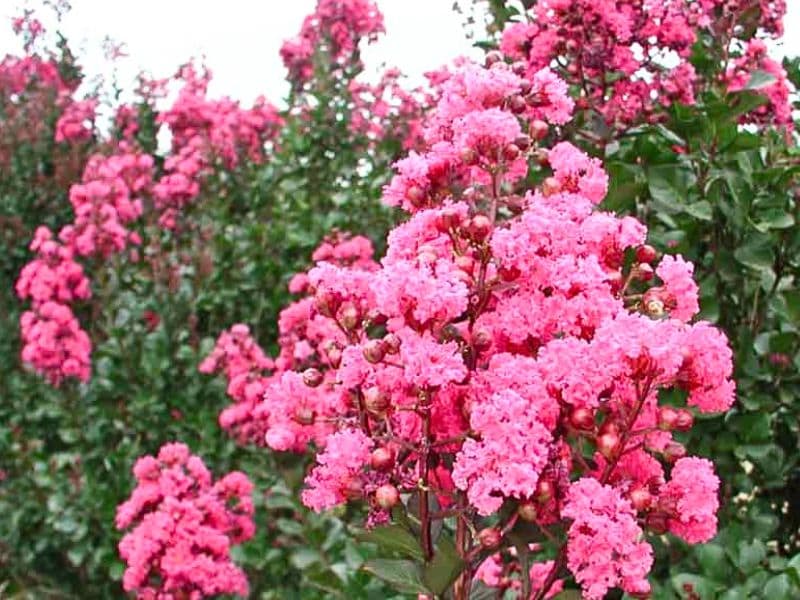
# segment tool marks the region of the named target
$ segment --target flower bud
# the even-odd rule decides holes
[[[348,303],[342,307],[340,311],[340,322],[343,328],[348,331],[354,330],[358,326],[360,319],[359,309],[352,303]]]
[[[664,431],[670,431],[676,428],[678,416],[678,411],[674,408],[670,406],[661,406],[658,410],[658,428]]]
[[[386,353],[390,355],[396,355],[399,351],[401,342],[399,337],[396,334],[390,333],[383,337],[383,347]]]
[[[382,340],[371,340],[365,344],[363,348],[363,356],[370,364],[376,364],[382,361],[385,355],[384,345]]]
[[[673,441],[668,443],[664,450],[665,459],[669,462],[674,462],[686,456],[686,448],[682,444]]]
[[[351,501],[363,498],[363,485],[359,477],[354,477],[347,482],[341,490],[346,499]]]
[[[364,406],[368,412],[376,416],[382,416],[385,412],[389,405],[389,396],[377,386],[369,387],[363,392]]]
[[[636,250],[636,260],[641,263],[651,263],[657,258],[657,253],[654,247],[650,245],[645,244],[640,246]]]
[[[649,281],[653,279],[654,275],[654,271],[651,265],[646,263],[640,263],[634,267],[634,277],[639,280],[644,281]]]
[[[620,444],[620,437],[615,433],[607,433],[600,435],[597,439],[597,449],[602,455],[608,459],[614,456],[617,451]]]
[[[413,205],[418,206],[424,201],[425,195],[425,191],[421,187],[416,185],[412,185],[407,188],[405,195],[406,197]]]
[[[509,144],[504,147],[503,153],[503,157],[507,162],[511,162],[515,160],[519,157],[520,153],[520,149],[514,144]]]
[[[530,130],[530,135],[534,140],[541,141],[548,135],[549,131],[549,125],[545,121],[537,119],[531,122],[529,132]]]
[[[500,267],[499,274],[503,281],[508,282],[516,280],[521,274],[520,269],[514,265],[509,265]]]
[[[391,484],[385,484],[377,488],[375,495],[376,503],[382,508],[387,510],[393,508],[400,501],[399,493],[396,487]]]
[[[511,112],[517,115],[524,113],[527,109],[527,104],[524,98],[519,95],[515,95],[510,99],[509,104],[509,108]]]
[[[526,78],[522,78],[519,83],[519,91],[523,96],[527,96],[531,92],[532,86],[532,82]]]
[[[332,368],[338,369],[340,365],[342,357],[342,350],[338,346],[332,345],[327,351],[326,353],[328,361]]]
[[[657,535],[661,535],[667,532],[668,528],[668,518],[664,513],[652,512],[647,515],[645,523],[648,530]]]
[[[693,425],[693,420],[694,418],[692,412],[686,409],[679,409],[675,423],[675,429],[678,431],[684,432],[691,429]]]
[[[475,349],[479,351],[484,351],[491,347],[492,342],[492,338],[491,334],[488,330],[484,329],[478,329],[473,333],[472,338],[472,343]]]
[[[390,470],[394,464],[394,456],[391,450],[385,447],[378,447],[371,453],[370,462],[371,467],[375,470],[385,472]]]
[[[336,313],[339,304],[339,300],[334,293],[324,290],[318,290],[315,296],[315,306],[318,312],[324,316],[332,318]]]
[[[645,487],[637,486],[632,489],[629,494],[631,503],[637,512],[643,512],[648,510],[652,503],[652,494]]]
[[[532,142],[531,137],[527,135],[520,135],[515,139],[514,144],[523,152],[527,151],[530,147]]]
[[[473,274],[475,267],[476,263],[475,259],[470,256],[463,255],[457,257],[454,262],[457,267],[461,270],[468,274]]]
[[[534,522],[537,518],[537,509],[536,505],[532,502],[524,502],[518,506],[517,512],[522,520],[528,522]]]
[[[315,418],[315,414],[313,410],[309,408],[305,407],[300,407],[295,410],[294,420],[300,424],[305,425],[310,425],[314,423]]]
[[[588,431],[594,429],[594,414],[590,409],[584,408],[574,408],[570,415],[570,422],[572,426],[579,430]]]
[[[460,157],[463,163],[469,166],[473,166],[479,163],[479,155],[475,149],[471,148],[463,148],[460,153]]]
[[[527,69],[527,64],[523,61],[517,61],[511,64],[511,68],[512,72],[516,75],[521,77],[526,73]]]
[[[559,181],[554,177],[548,177],[543,181],[542,186],[542,195],[549,196],[559,192],[561,188]]]
[[[483,528],[477,535],[478,542],[483,549],[494,549],[500,545],[502,537],[499,531],[495,528]]]
[[[540,479],[537,484],[536,489],[535,496],[537,501],[544,503],[548,502],[553,496],[554,489],[553,484],[549,481],[545,479]]]
[[[473,240],[479,243],[487,239],[491,232],[492,228],[492,224],[490,219],[486,215],[478,214],[470,219],[468,227],[468,232]]]
[[[318,369],[314,368],[308,368],[303,373],[303,380],[306,386],[314,388],[317,387],[323,382],[324,376]]]
[[[485,66],[488,68],[495,64],[503,61],[503,55],[498,51],[491,51],[486,54],[485,60]]]

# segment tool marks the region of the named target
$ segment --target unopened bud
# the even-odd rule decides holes
[[[676,428],[678,417],[678,411],[674,408],[670,406],[661,406],[658,410],[658,428],[664,431],[670,431]]]
[[[477,535],[477,539],[483,549],[493,549],[499,546],[502,538],[500,532],[495,528],[483,528]]]
[[[588,431],[594,429],[594,414],[590,409],[584,408],[575,408],[570,415],[570,422],[572,426],[579,430]]]
[[[318,386],[323,382],[324,377],[322,372],[315,368],[308,368],[303,373],[303,380],[306,385],[313,388]]]
[[[549,131],[549,125],[543,120],[538,119],[531,122],[530,127],[530,135],[534,140],[541,141],[548,135]]]
[[[632,489],[629,494],[631,503],[637,512],[643,512],[649,509],[652,503],[652,494],[644,487],[639,486]]]
[[[315,414],[313,410],[309,408],[305,407],[300,407],[295,412],[295,421],[303,425],[310,425],[314,423],[315,418]]]
[[[549,481],[544,479],[540,479],[537,484],[536,491],[536,500],[542,503],[548,502],[553,496],[554,489],[553,484]]]
[[[472,338],[472,343],[475,349],[479,351],[485,351],[491,346],[492,342],[492,338],[491,334],[488,330],[484,329],[479,329],[473,333]]]
[[[365,409],[373,415],[380,416],[384,414],[389,405],[389,396],[377,386],[374,386],[367,389],[363,392],[364,404]]]
[[[686,448],[682,444],[673,441],[668,443],[664,450],[665,459],[669,462],[674,462],[686,456]]]
[[[527,104],[525,100],[522,96],[516,95],[510,99],[509,104],[509,108],[511,112],[518,115],[524,113],[527,109]]]
[[[530,147],[532,141],[530,136],[526,135],[520,135],[515,139],[514,144],[523,152],[527,151]]]
[[[383,447],[378,447],[371,453],[370,464],[373,469],[379,471],[388,471],[394,466],[394,455],[390,449]]]
[[[401,340],[396,334],[390,333],[383,337],[383,348],[387,354],[394,355],[398,353],[400,349]]]
[[[679,409],[677,417],[675,423],[675,430],[684,432],[689,430],[692,428],[694,419],[693,415],[690,410],[684,409]]]
[[[534,522],[537,518],[537,508],[535,504],[531,502],[524,502],[518,506],[517,512],[522,520],[528,522]]]
[[[358,326],[360,319],[359,309],[353,303],[348,303],[340,309],[340,322],[343,328],[349,331],[353,330]]]
[[[601,435],[597,439],[597,449],[603,456],[609,459],[616,454],[620,443],[620,437],[615,433],[606,433]]]
[[[640,246],[636,250],[636,260],[641,263],[651,263],[657,258],[657,253],[654,247],[650,245],[645,244]]]
[[[369,363],[374,364],[381,362],[386,354],[382,340],[370,340],[363,348],[363,356]]]
[[[471,218],[468,227],[468,231],[473,240],[480,243],[487,239],[492,229],[492,224],[490,219],[486,215],[478,214]]]
[[[397,505],[400,499],[398,490],[393,484],[385,484],[377,488],[375,495],[376,502],[382,509],[390,509]]]
[[[661,535],[667,532],[668,528],[668,517],[662,513],[654,512],[647,515],[646,520],[646,528],[657,535]]]
[[[349,480],[342,489],[342,493],[346,499],[351,501],[363,498],[363,485],[360,479],[356,477]]]
[[[475,149],[471,148],[464,148],[460,153],[460,157],[463,163],[469,166],[476,165],[479,161],[479,155]]]
[[[561,186],[558,180],[554,177],[548,177],[543,181],[542,186],[542,195],[549,196],[559,192],[561,190]]]
[[[654,271],[651,265],[647,263],[641,263],[634,267],[634,274],[635,278],[645,282],[653,279],[654,275]]]
[[[406,197],[413,205],[418,206],[422,203],[425,197],[425,192],[421,187],[416,185],[412,185],[407,188],[405,195]]]
[[[506,161],[511,162],[515,160],[519,157],[520,153],[520,149],[514,144],[509,144],[504,147],[503,153],[503,157]]]
[[[500,52],[496,51],[491,51],[486,55],[485,62],[485,66],[490,67],[495,64],[503,61],[503,56]]]

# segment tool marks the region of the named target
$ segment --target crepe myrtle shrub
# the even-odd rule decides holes
[[[301,501],[316,512],[354,503],[367,511],[359,539],[375,542],[386,556],[366,562],[366,571],[406,592],[463,599],[485,587],[525,597],[544,598],[576,586],[586,598],[602,598],[614,587],[641,598],[649,595],[653,553],[649,540],[667,533],[691,544],[706,542],[716,534],[719,482],[710,459],[691,456],[679,440],[698,416],[728,411],[734,399],[732,355],[724,333],[696,317],[699,309],[693,266],[679,255],[657,256],[640,221],[599,210],[609,182],[601,163],[565,141],[547,148],[538,142],[569,121],[574,106],[564,82],[546,67],[530,74],[490,55],[483,66],[465,60],[438,73],[438,102],[423,124],[425,147],[399,161],[382,199],[410,216],[388,234],[385,258],[376,263],[368,239],[339,235],[331,238],[316,251],[316,266],[292,279],[291,290],[303,296],[280,313],[280,354],[271,359],[258,346],[246,324],[225,331],[199,370],[224,374],[232,404],[220,414],[220,424],[238,440],[280,451],[315,452],[315,463],[306,477]],[[527,184],[529,174],[542,181],[537,187]]]

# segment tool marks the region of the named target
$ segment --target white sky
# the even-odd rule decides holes
[[[142,69],[157,77],[168,77],[189,58],[204,56],[214,75],[211,92],[230,96],[248,102],[260,94],[278,104],[287,91],[278,50],[283,41],[297,33],[304,16],[312,11],[317,0],[71,0],[72,10],[66,17],[62,27],[90,77],[109,71],[101,50],[104,36],[125,44],[129,57],[118,64],[122,88],[130,88],[136,74]],[[384,62],[398,67],[415,82],[421,81],[423,72],[449,62],[459,54],[477,54],[466,39],[462,25],[463,18],[452,11],[453,0],[377,0],[385,16],[387,34],[364,53],[365,62],[374,68]],[[36,0],[0,0],[0,56],[18,51],[7,20],[26,4],[38,5]],[[789,0],[785,41],[777,50],[779,54],[800,55],[800,0]],[[469,5],[472,0],[463,0],[461,5]]]

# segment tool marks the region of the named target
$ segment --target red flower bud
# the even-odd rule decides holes
[[[684,409],[679,409],[675,424],[675,429],[678,431],[687,431],[691,429],[693,425],[693,415],[690,410]]]
[[[534,522],[537,518],[537,508],[535,504],[531,502],[524,502],[518,506],[517,512],[522,520],[528,522]]]
[[[491,51],[486,54],[485,60],[485,66],[488,68],[495,64],[503,61],[503,55],[498,51]]]
[[[368,388],[363,392],[364,406],[367,411],[372,414],[378,416],[382,416],[385,412],[389,405],[389,396],[377,386],[372,387]]]
[[[369,363],[374,364],[381,362],[385,355],[385,349],[382,340],[370,340],[363,348],[363,356]]]
[[[514,144],[508,144],[503,151],[503,157],[507,162],[511,162],[515,160],[519,157],[520,153],[520,149]]]
[[[383,337],[383,347],[386,353],[392,355],[396,355],[399,351],[401,342],[398,336],[392,333],[390,333]]]
[[[597,439],[597,449],[603,456],[609,459],[615,455],[618,450],[620,443],[620,437],[615,433],[607,433],[600,435]]]
[[[640,246],[636,250],[636,260],[641,263],[651,263],[657,258],[657,253],[654,247],[650,245],[645,244]]]
[[[470,256],[463,255],[459,256],[455,259],[455,265],[460,269],[466,273],[471,275],[474,271],[476,263],[475,259]]]
[[[678,411],[674,408],[670,406],[661,406],[658,410],[658,428],[664,431],[670,431],[676,428],[678,417]]]
[[[634,267],[634,277],[642,281],[649,281],[653,279],[654,275],[654,271],[651,265],[646,263],[641,263]]]
[[[492,338],[491,334],[488,330],[484,329],[478,329],[473,333],[472,338],[472,343],[475,349],[479,351],[485,351],[491,346],[492,342]]]
[[[460,157],[463,163],[469,166],[476,165],[479,161],[479,154],[472,148],[463,148],[460,153]]]
[[[323,374],[317,369],[313,368],[308,368],[303,373],[303,380],[306,385],[313,388],[319,386],[322,382],[324,378]]]
[[[530,134],[533,139],[540,141],[544,139],[548,135],[549,131],[549,125],[545,121],[537,119],[531,122],[530,127]]]
[[[510,99],[509,108],[511,112],[518,115],[524,113],[527,109],[527,104],[525,100],[522,96],[516,95]]]
[[[378,447],[371,453],[370,464],[372,468],[378,471],[388,471],[394,466],[394,455],[390,449],[383,447]]]
[[[324,316],[332,318],[336,314],[340,301],[336,295],[326,290],[318,290],[315,296],[315,306],[318,312]]]
[[[521,135],[515,139],[514,143],[522,152],[526,151],[530,148],[532,140],[530,136],[526,135]]]
[[[309,408],[300,407],[296,409],[294,417],[295,421],[303,425],[310,425],[314,423],[315,418],[315,414],[313,410]]]
[[[500,545],[502,537],[499,531],[495,528],[483,528],[477,535],[477,539],[483,549],[494,549]]]
[[[661,535],[667,532],[668,528],[668,519],[665,514],[653,512],[648,514],[646,518],[646,526],[649,530],[657,535]]]
[[[491,232],[492,228],[492,224],[490,219],[486,215],[478,214],[471,218],[468,227],[468,232],[473,240],[480,243],[487,239]]]
[[[405,195],[408,200],[414,205],[417,206],[421,205],[425,198],[425,191],[421,187],[416,185],[412,185],[407,188]]]
[[[652,503],[652,494],[644,487],[639,486],[632,489],[629,494],[631,502],[635,510],[639,512],[643,512],[649,509]]]
[[[671,442],[667,444],[664,450],[665,459],[669,462],[674,462],[686,456],[686,448],[681,444],[677,442]]]
[[[377,488],[375,495],[376,502],[382,509],[391,509],[398,503],[400,498],[398,490],[394,485],[386,484]]]
[[[352,501],[361,499],[363,496],[363,485],[360,478],[356,477],[349,480],[341,490],[346,499]]]
[[[590,409],[584,408],[575,408],[570,415],[570,422],[572,426],[579,430],[589,431],[593,429],[595,424],[594,415]]]
[[[548,502],[553,496],[554,489],[553,484],[549,481],[544,479],[540,479],[537,484],[535,496],[537,501],[544,503]]]
[[[543,181],[542,186],[542,191],[543,195],[548,196],[552,195],[559,192],[561,188],[559,181],[554,177],[548,177]]]
[[[344,329],[351,331],[357,327],[360,320],[360,316],[358,308],[352,303],[346,303],[340,310],[340,316],[339,321]]]

